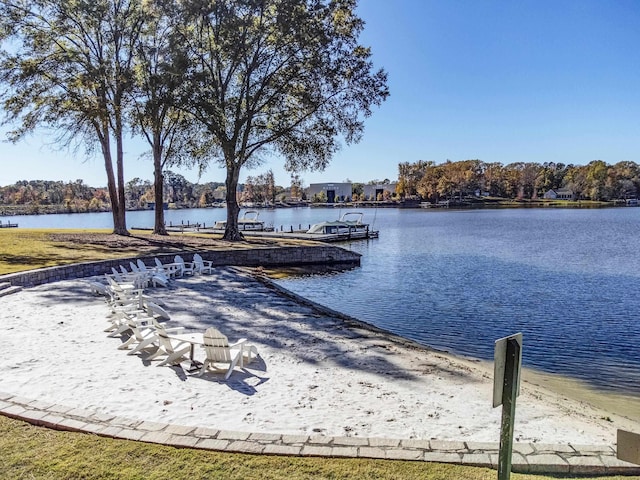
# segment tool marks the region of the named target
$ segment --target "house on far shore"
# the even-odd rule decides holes
[[[544,199],[561,200],[575,200],[574,192],[572,190],[564,188],[560,188],[555,190],[551,189],[546,192],[543,197]]]
[[[314,198],[325,197],[321,199],[328,203],[334,203],[342,201],[351,201],[352,195],[352,183],[319,183],[315,184],[310,184],[307,193],[307,198],[313,200]]]
[[[384,183],[386,184],[364,185],[363,188],[363,193],[366,200],[374,201],[385,200],[389,198],[394,195],[396,191],[397,183]]]

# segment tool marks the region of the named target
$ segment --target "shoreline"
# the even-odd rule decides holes
[[[589,200],[557,201],[503,199],[495,201],[453,203],[449,206],[445,207],[433,204],[429,207],[422,207],[420,203],[386,202],[382,201],[378,203],[369,201],[360,202],[326,203],[310,203],[302,205],[276,206],[277,207],[267,206],[241,207],[239,208],[264,209],[287,208],[364,208],[368,209],[387,208],[410,209],[433,211],[462,211],[492,209],[515,209],[519,208],[528,209],[534,208],[574,209],[611,208],[630,207],[618,201],[593,201]],[[38,211],[34,211],[32,207],[18,208],[14,205],[0,205],[0,217],[11,217],[55,215],[112,213],[110,209],[102,209],[82,211],[71,211],[64,205],[44,205],[38,206]],[[215,210],[227,207],[213,206],[186,206],[166,209],[172,211],[199,209],[208,209]],[[127,212],[139,212],[144,211],[153,212],[154,209],[142,208],[127,209]]]
[[[619,392],[612,392],[598,389],[581,380],[568,376],[550,373],[529,367],[522,367],[521,379],[529,385],[541,388],[560,397],[567,397],[573,401],[584,402],[604,412],[626,418],[634,422],[640,422],[640,396],[637,397]],[[412,348],[422,349],[439,354],[460,362],[464,362],[484,370],[485,374],[493,378],[493,363],[487,360],[461,355],[445,350],[441,350],[409,339],[313,301],[297,294],[279,285],[266,275],[254,275],[261,281],[296,301],[310,306],[326,314],[340,317],[345,321],[357,326],[388,337],[388,338]]]
[[[540,387],[572,400],[586,403],[605,412],[626,418],[635,422],[640,422],[640,397],[596,389],[582,381],[569,377],[549,373],[529,368],[523,368],[523,380],[532,385]]]
[[[153,363],[115,348],[123,341],[103,334],[107,309],[102,300],[90,296],[85,280],[65,281],[28,289],[6,298],[3,320],[7,340],[6,356],[0,362],[0,389],[24,397],[112,415],[133,416],[142,420],[211,428],[268,433],[494,442],[498,441],[500,409],[491,409],[492,372],[482,364],[429,349],[361,322],[345,321],[342,315],[326,314],[280,293],[243,269],[221,268],[213,275],[178,280],[168,289],[150,289],[149,294],[163,301],[172,317],[171,324],[202,332],[207,325],[217,325],[232,341],[243,336],[258,348],[260,359],[243,370],[236,369],[227,383],[214,373],[199,377],[188,375],[182,367],[158,367]],[[639,430],[639,424],[526,383],[520,395],[515,441],[539,443],[614,444],[616,428]]]

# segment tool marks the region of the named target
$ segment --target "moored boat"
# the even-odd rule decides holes
[[[238,226],[239,230],[244,231],[262,231],[267,230],[263,221],[259,219],[259,212],[256,210],[247,210],[242,217],[238,219]],[[226,220],[222,220],[220,221],[216,221],[213,228],[220,230],[224,230],[226,227]]]
[[[333,221],[327,221],[314,224],[307,230],[306,234],[337,235],[349,235],[360,238],[378,238],[378,232],[370,229],[370,225],[362,222],[363,213],[359,212],[346,212],[341,216],[339,220]]]

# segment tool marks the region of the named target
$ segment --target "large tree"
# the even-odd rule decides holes
[[[125,100],[131,87],[133,50],[144,19],[140,3],[136,0],[96,0],[89,2],[74,0],[1,0],[0,5],[0,42],[3,48],[0,60],[0,78],[6,89],[1,96],[7,121],[19,124],[9,138],[16,141],[40,126],[58,129],[63,145],[78,140],[90,151],[97,146],[101,151],[104,161],[113,216],[114,233],[126,235],[124,164]]]
[[[153,234],[166,235],[163,205],[164,201],[164,170],[170,166],[181,165],[194,166],[202,157],[207,155],[207,143],[201,134],[201,124],[194,122],[193,117],[177,106],[176,102],[183,85],[183,76],[175,62],[176,50],[181,48],[176,42],[174,18],[179,7],[171,0],[149,0],[144,3],[145,21],[143,29],[135,49],[135,88],[132,92],[132,122],[135,133],[140,133],[149,144],[154,167],[154,183],[155,217]]]
[[[360,141],[364,127],[363,119],[371,114],[372,105],[381,105],[388,95],[386,72],[373,69],[370,50],[357,42],[365,23],[355,15],[356,0],[212,0],[208,2],[184,0],[180,44],[183,49],[183,68],[187,75],[186,92],[181,102],[182,107],[204,125],[216,149],[215,158],[226,167],[227,207],[227,223],[224,239],[235,240],[242,239],[237,222],[239,210],[236,194],[241,168],[259,162],[265,155],[279,153],[284,157],[287,170],[323,169],[340,146],[340,137],[347,143]]]

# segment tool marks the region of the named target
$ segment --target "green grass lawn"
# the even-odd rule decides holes
[[[176,448],[130,441],[104,438],[89,434],[56,431],[0,416],[0,479],[275,479],[360,479],[487,480],[496,478],[496,472],[490,469],[433,463],[356,459],[336,459],[235,454]],[[143,251],[166,252],[196,246],[201,249],[205,241],[207,248],[252,248],[264,243],[225,244],[215,239],[193,241],[188,236],[172,237],[161,239],[146,237],[136,232],[133,240],[107,235],[105,231],[28,230],[9,229],[0,231],[0,274],[74,262],[133,256]],[[513,480],[540,480],[560,477],[512,474]],[[627,479],[632,477],[594,477],[592,478]]]
[[[117,249],[111,251],[88,244],[84,245],[71,245],[54,239],[56,234],[65,232],[65,230],[39,229],[0,229],[0,274],[12,273],[31,269],[65,264],[135,255],[135,250]],[[87,230],[82,232],[89,238],[91,234],[107,234],[108,230]]]
[[[149,231],[131,231],[131,237],[111,235],[109,230],[23,229],[0,229],[0,275],[38,268],[81,262],[167,253],[177,253],[181,251],[217,249],[240,249],[300,245],[313,243],[300,240],[251,238],[242,242],[229,242],[221,240],[221,234],[182,234],[178,233],[165,236],[152,235]]]

